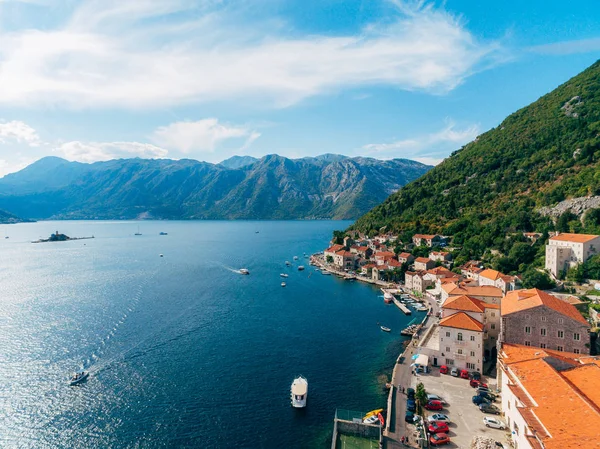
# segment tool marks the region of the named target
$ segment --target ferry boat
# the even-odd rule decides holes
[[[240,274],[244,275],[248,275],[250,274],[248,269],[245,268],[241,268],[239,271]]]
[[[280,277],[287,278],[288,276],[288,274],[282,273],[280,273]]]
[[[291,403],[292,407],[297,408],[302,408],[306,407],[308,387],[308,383],[307,379],[301,376],[296,377],[291,386]]]
[[[380,326],[381,330],[385,332],[391,332],[391,329],[385,326]]]
[[[74,375],[70,377],[69,381],[69,385],[71,386],[76,385],[85,381],[89,376],[89,372],[82,371],[82,372],[75,373]]]

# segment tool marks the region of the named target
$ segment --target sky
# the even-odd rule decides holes
[[[600,0],[526,0],[447,0],[443,2],[401,0],[0,0],[0,176],[19,170],[46,155],[84,162],[134,157],[179,159],[188,158],[217,163],[233,155],[263,156],[274,153],[294,158],[330,153],[386,159],[407,158],[435,165],[483,132],[498,125],[508,115],[550,91],[600,59]]]

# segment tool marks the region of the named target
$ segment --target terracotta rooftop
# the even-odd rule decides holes
[[[429,240],[432,239],[438,235],[433,234],[435,235],[417,234],[416,233],[413,237],[414,238],[418,238],[425,239]]]
[[[444,303],[442,307],[444,309],[459,310],[469,312],[483,313],[485,309],[480,300],[464,295],[460,295],[462,296],[451,297],[447,299]]]
[[[483,331],[483,324],[470,316],[463,312],[459,312],[454,314],[440,320],[439,322],[439,326],[449,327],[474,331],[481,332]]]
[[[354,257],[354,254],[348,251],[342,250],[338,251],[336,251],[335,254],[345,257]]]
[[[589,241],[593,240],[599,237],[598,235],[580,234],[566,233],[562,233],[558,235],[550,238],[550,240],[554,241],[558,241],[578,243],[585,243]]]
[[[450,277],[454,277],[457,275],[456,274],[444,267],[436,267],[427,271],[430,274],[436,275],[437,276]]]
[[[398,257],[404,258],[406,259],[412,256],[411,254],[406,252],[403,252],[399,254]]]
[[[471,296],[494,297],[501,298],[503,295],[502,290],[496,287],[492,286],[469,286],[467,285],[460,287],[454,283],[450,283],[452,284],[447,284],[442,287],[450,296],[466,295]]]
[[[482,276],[488,279],[495,281],[501,277],[502,276],[503,276],[501,272],[491,269],[485,269],[479,273],[480,278]]]
[[[508,292],[501,302],[501,312],[503,316],[527,310],[541,306],[546,306],[559,313],[583,324],[590,325],[574,306],[565,301],[559,299],[554,296],[537,289],[524,289]]]
[[[344,248],[344,246],[343,245],[335,244],[325,250],[325,252],[330,252],[334,253]]]
[[[432,261],[428,258],[422,257],[420,257],[416,259],[415,262],[423,263],[427,263]]]
[[[594,387],[600,380],[600,366],[597,370],[595,365],[581,365],[577,359],[577,354],[565,353],[518,345],[510,345],[504,344],[500,355],[502,364],[506,367],[510,379],[514,384],[509,388],[518,398],[523,397],[519,389],[526,393],[526,398],[518,409],[530,429],[534,430],[546,449],[573,449],[587,447],[598,447],[598,437],[600,425],[600,409],[596,406],[597,394]],[[578,367],[557,371],[548,361],[549,357],[559,356]]]
[[[380,251],[375,253],[375,257],[395,257],[395,253],[391,252],[384,251]]]

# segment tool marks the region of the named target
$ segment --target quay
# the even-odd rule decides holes
[[[406,315],[411,315],[411,313],[410,309],[409,309],[396,298],[394,296],[393,300],[394,304]]]

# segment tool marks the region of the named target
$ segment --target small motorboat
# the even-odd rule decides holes
[[[242,267],[239,271],[240,274],[244,275],[248,275],[250,274],[248,269],[243,268]]]
[[[304,266],[300,265],[299,267],[298,265],[298,270],[301,271],[302,271],[306,268]]]
[[[162,253],[158,255],[160,256],[158,257],[164,257]]]
[[[391,332],[391,329],[387,327],[382,325],[381,327],[380,325],[381,330],[385,332]]]
[[[76,385],[85,381],[89,376],[89,372],[83,371],[81,372],[75,373],[74,375],[70,377],[69,381],[69,385],[71,386]]]
[[[285,261],[285,265],[287,266],[291,266],[291,262],[287,261]]]
[[[296,377],[291,386],[291,403],[292,407],[297,408],[302,408],[306,407],[307,396],[308,388],[308,383],[307,379],[301,376]]]
[[[293,256],[293,260],[298,260],[298,256]]]
[[[282,282],[281,285],[281,287],[286,287],[286,283],[284,282]]]
[[[280,277],[287,278],[288,276],[288,274],[282,273],[280,273]]]
[[[377,414],[376,415],[370,416],[370,417],[363,420],[363,423],[366,424],[374,424],[379,423],[379,418]]]
[[[331,273],[325,270],[323,270],[320,272],[324,275],[331,275]]]
[[[166,232],[160,232],[159,235],[164,236],[169,234]]]

